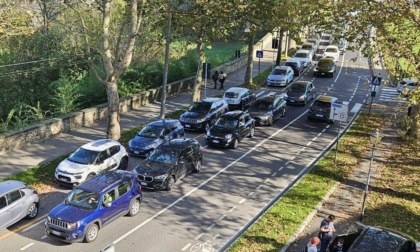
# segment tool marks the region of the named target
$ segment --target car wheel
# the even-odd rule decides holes
[[[211,126],[210,122],[207,122],[205,125],[204,129],[206,133],[210,128]]]
[[[126,170],[128,166],[128,159],[127,157],[123,157],[120,162],[118,169],[121,170]]]
[[[172,176],[167,179],[165,190],[166,189],[168,191],[170,191],[172,189],[175,182],[173,176]]]
[[[37,216],[38,212],[38,204],[36,203],[32,203],[28,209],[28,212],[27,219],[33,219]]]
[[[99,230],[99,228],[97,224],[92,223],[91,225],[90,223],[86,229],[86,231],[84,241],[88,243],[94,242],[93,241],[97,238]]]
[[[252,126],[249,133],[248,137],[251,138],[254,136],[255,132],[255,128],[256,127]]]
[[[232,149],[236,149],[238,146],[238,142],[239,142],[237,138],[236,137],[230,146]]]
[[[134,216],[139,212],[140,206],[140,201],[136,198],[137,199],[132,199],[129,206],[129,210],[128,215],[130,216]]]
[[[200,172],[202,165],[202,161],[200,160],[198,160],[195,165],[194,170],[194,171],[198,173],[199,172]]]

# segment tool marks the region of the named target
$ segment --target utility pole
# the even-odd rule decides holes
[[[166,103],[166,90],[168,73],[169,57],[169,50],[171,33],[171,29],[172,9],[172,4],[171,0],[168,3],[167,23],[166,36],[165,54],[164,59],[164,71],[163,76],[162,91],[161,106],[160,115],[160,119],[165,119],[165,115],[166,111],[165,109]]]

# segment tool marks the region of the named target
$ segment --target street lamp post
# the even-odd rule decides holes
[[[275,27],[272,32],[272,49],[277,49],[277,53],[278,53],[279,47],[279,35],[280,29],[277,27]],[[276,52],[276,50],[273,50],[273,69],[276,64],[276,61],[274,57]]]
[[[369,165],[367,180],[366,182],[365,189],[362,206],[361,221],[363,220],[364,216],[365,204],[368,191],[368,187],[370,182],[371,173],[371,169],[374,156],[374,151],[377,144],[379,144],[383,136],[379,131],[377,128],[374,132],[370,133],[370,143],[372,144],[372,148],[371,157]]]

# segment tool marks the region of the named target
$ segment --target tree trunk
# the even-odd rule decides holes
[[[255,32],[250,32],[248,35],[248,54],[247,65],[244,82],[245,84],[248,88],[252,87],[252,80],[253,64],[253,60],[254,42]]]
[[[107,138],[115,140],[119,140],[121,136],[120,129],[120,117],[119,96],[118,92],[117,79],[116,81],[115,79],[111,81],[106,83],[106,88],[108,103],[108,121],[107,134]]]
[[[196,75],[196,78],[193,89],[192,102],[192,103],[200,100],[201,90],[202,83],[203,81],[202,74],[203,68],[203,64],[206,60],[205,55],[203,49],[203,45],[200,41],[197,45],[197,50],[198,54],[199,64]]]
[[[276,66],[280,66],[281,62],[282,47],[283,35],[283,29],[280,29],[279,34],[279,41],[277,54],[276,61]]]

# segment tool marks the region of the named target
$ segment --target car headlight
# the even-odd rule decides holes
[[[284,98],[288,98],[288,96],[285,92],[284,97]]]
[[[201,119],[196,119],[197,124],[198,123],[201,123],[205,121],[207,119],[203,118],[199,118]]]
[[[305,96],[303,95],[299,97],[299,100],[304,100],[305,98]]]
[[[225,139],[228,140],[230,140],[232,138],[232,134],[227,134],[226,136],[225,134]]]
[[[131,139],[128,143],[128,146],[131,147],[132,145],[132,141]]]
[[[70,230],[75,230],[77,228],[78,224],[77,222],[75,223],[67,223],[67,229]]]
[[[47,216],[47,221],[50,222],[51,222],[51,217],[49,216]]]
[[[167,178],[167,174],[165,174],[163,175],[155,176],[154,179],[157,180],[165,180]]]
[[[327,72],[333,72],[333,69],[332,69]]]
[[[209,137],[211,136],[210,131],[207,131],[206,136]]]

